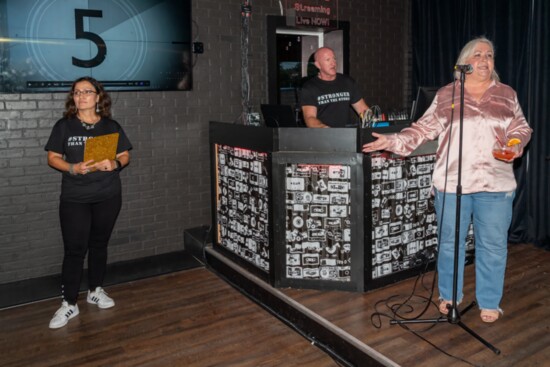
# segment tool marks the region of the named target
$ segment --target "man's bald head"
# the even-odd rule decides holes
[[[320,58],[332,55],[334,55],[334,51],[331,48],[327,47],[322,47],[318,49],[317,49],[315,53],[314,54],[314,61],[317,62],[318,62]]]
[[[314,57],[315,65],[319,70],[319,75],[318,75],[321,80],[335,80],[337,73],[337,64],[336,57],[334,52],[331,48],[327,47],[321,47],[315,52]]]

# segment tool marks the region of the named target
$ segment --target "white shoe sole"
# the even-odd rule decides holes
[[[87,299],[87,303],[91,304],[96,305],[101,309],[106,309],[111,308],[115,306],[115,303],[114,303],[111,305],[103,306],[98,303],[95,302]]]

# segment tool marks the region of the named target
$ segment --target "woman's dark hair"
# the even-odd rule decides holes
[[[74,81],[71,87],[71,89],[66,99],[65,106],[65,111],[62,115],[66,118],[71,118],[75,117],[78,111],[73,98],[74,89],[76,84],[83,81],[86,81],[92,84],[99,98],[97,104],[97,108],[96,112],[102,117],[111,118],[111,99],[100,82],[95,79],[91,77],[81,77]]]

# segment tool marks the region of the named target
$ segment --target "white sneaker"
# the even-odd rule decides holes
[[[104,289],[100,287],[96,287],[95,291],[92,292],[88,291],[87,300],[88,303],[98,305],[98,307],[103,309],[110,308],[116,305],[113,299],[107,296],[107,294],[104,290]]]
[[[66,325],[68,321],[79,314],[79,310],[78,305],[70,305],[65,301],[63,301],[61,307],[57,310],[49,324],[49,328],[54,329],[60,328]]]

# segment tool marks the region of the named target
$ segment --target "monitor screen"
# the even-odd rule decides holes
[[[266,127],[271,127],[277,128],[281,127],[298,127],[294,113],[292,107],[288,105],[278,105],[262,104],[260,106]]]
[[[84,76],[90,76],[102,82],[107,90],[191,90],[191,0],[0,0],[0,93],[28,93],[66,91],[75,79]]]
[[[422,86],[418,88],[418,90],[416,99],[413,103],[413,107],[411,113],[411,121],[415,122],[422,117],[433,101],[437,92],[439,88],[435,87],[424,87]]]

